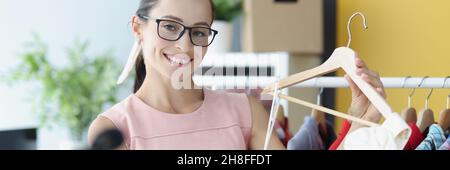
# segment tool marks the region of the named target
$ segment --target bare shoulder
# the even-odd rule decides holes
[[[252,136],[250,149],[263,149],[264,147],[264,142],[266,134],[268,122],[269,120],[269,114],[265,109],[261,102],[255,98],[251,96],[248,96],[248,98],[250,105],[252,113],[252,119],[253,123],[252,128]],[[277,136],[274,132],[272,132],[271,137],[271,139],[269,143],[269,149],[282,150],[286,149],[285,148]]]
[[[248,96],[248,98],[252,114],[252,118],[253,126],[252,125],[253,132],[265,132],[269,117],[269,115],[259,100],[252,96]]]
[[[104,132],[106,130],[114,128],[117,128],[111,120],[105,117],[101,116],[100,116],[96,118],[91,124],[88,131],[88,142],[91,146],[92,145],[94,141],[100,133]]]
[[[252,112],[253,117],[254,116],[261,117],[267,116],[268,117],[267,111],[266,111],[261,102],[254,97],[252,96],[247,96]]]

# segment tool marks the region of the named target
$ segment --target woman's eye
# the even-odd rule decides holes
[[[170,24],[162,26],[167,30],[172,31],[177,31],[177,27],[173,25],[168,25]]]
[[[195,33],[194,31],[194,36],[201,37],[203,37],[207,35],[203,32],[197,31]]]

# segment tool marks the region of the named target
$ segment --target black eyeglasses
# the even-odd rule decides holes
[[[212,29],[207,27],[188,27],[178,22],[170,20],[158,19],[153,19],[147,16],[139,15],[137,16],[141,18],[141,19],[148,20],[155,20],[157,24],[157,26],[158,36],[163,39],[169,41],[178,41],[184,34],[187,29],[189,32],[189,36],[192,44],[196,46],[207,47],[212,44],[215,38],[218,33],[218,31]]]

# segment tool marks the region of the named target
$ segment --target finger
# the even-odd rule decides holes
[[[381,81],[379,78],[375,78],[365,73],[363,73],[361,77],[363,81],[364,81],[368,83],[384,98],[386,98],[386,94],[383,83]],[[354,96],[358,96],[362,93],[360,89],[348,75],[345,76],[345,77],[349,83],[351,89]]]
[[[387,97],[386,93],[384,89],[385,88],[376,88],[376,90],[382,97],[386,99]]]
[[[380,78],[380,77],[379,73],[371,70],[367,68],[357,68],[356,71],[357,75],[361,75],[361,73],[365,73],[370,75],[371,76],[375,77],[376,78]]]
[[[368,83],[375,88],[384,88],[384,86],[380,79],[369,75],[365,73],[364,72],[361,76],[361,79]]]
[[[356,58],[356,61],[355,61],[357,68],[367,68],[367,64],[361,59],[360,58]]]
[[[354,82],[348,75],[343,76],[345,77],[345,78],[348,82],[353,96],[360,96],[358,95],[362,92],[361,91],[359,88]]]
[[[358,68],[356,72],[358,73],[356,74],[362,76],[362,77],[364,81],[368,82],[370,84],[375,87],[380,94],[381,95],[385,98],[387,97],[385,90],[384,85],[381,80],[379,73],[373,71],[367,68],[365,63],[361,59],[357,58],[357,64],[360,66],[365,66],[362,68]],[[361,75],[365,75],[363,76]]]
[[[360,76],[363,74],[366,74],[377,79],[380,79],[380,77],[379,73],[373,71],[366,68],[360,68],[356,69],[356,74]]]
[[[367,78],[369,77],[365,74],[363,74],[362,79],[371,85],[382,97],[386,98],[386,94],[384,86],[381,81],[380,81],[377,79],[371,78]]]
[[[381,81],[380,75],[377,73],[367,69],[357,69],[356,73],[363,79],[367,82],[376,87],[384,87]]]
[[[355,89],[355,91],[357,87],[358,88],[357,86],[351,78],[347,75],[344,76],[345,78],[348,82],[351,89]]]
[[[356,70],[356,74],[359,76],[361,76],[362,73],[367,72],[365,68],[357,68]]]
[[[386,99],[386,94],[384,86],[381,81],[378,80],[380,79],[374,80],[376,79],[367,80],[369,79],[364,76],[363,80],[367,82],[371,82],[369,84],[384,98]]]

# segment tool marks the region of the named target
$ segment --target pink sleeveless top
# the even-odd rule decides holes
[[[220,91],[213,91],[204,89],[205,96],[204,103],[197,110],[192,113],[184,114],[172,114],[159,111],[146,104],[134,94],[130,96],[110,109],[100,115],[112,121],[115,126],[122,132],[127,148],[133,150],[244,150],[248,149],[251,136],[252,118],[250,105],[246,94],[229,93]]]

